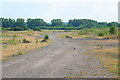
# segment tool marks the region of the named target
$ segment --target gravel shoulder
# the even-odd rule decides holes
[[[54,40],[54,43],[50,45],[28,53],[15,59],[14,61],[7,61],[2,64],[2,77],[5,78],[57,78],[72,77],[89,78],[112,78],[116,77],[112,74],[107,72],[102,63],[97,59],[92,56],[88,55],[84,55],[84,52],[88,51],[92,49],[92,47],[86,45],[91,42],[92,42],[92,40],[86,39],[64,39],[56,37],[57,34],[61,34],[59,32],[56,32],[49,34],[50,35],[48,36]]]

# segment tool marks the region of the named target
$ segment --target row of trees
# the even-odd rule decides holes
[[[82,27],[80,28],[85,27],[89,27],[87,28],[94,27],[107,27],[114,26],[118,27],[120,25],[116,22],[109,22],[111,23],[103,22],[98,22],[94,20],[86,19],[72,19],[74,20],[69,20],[68,25],[69,26]]]
[[[37,30],[38,28],[41,29],[58,29],[62,30],[66,29],[64,30],[71,29],[75,29],[73,30],[77,29],[78,30],[82,28],[87,28],[96,27],[100,28],[101,27],[110,27],[112,26],[119,27],[119,24],[116,22],[109,22],[111,23],[103,22],[98,22],[94,20],[88,19],[77,19],[69,20],[69,21],[66,25],[64,22],[63,23],[61,19],[53,19],[51,22],[51,24],[46,23],[43,19],[38,18],[34,19],[28,18],[26,21],[22,18],[18,18],[17,20],[9,18],[10,19],[5,18],[1,18],[2,20],[2,27],[4,28],[8,28],[8,30],[25,30],[29,28],[29,29],[33,29]]]

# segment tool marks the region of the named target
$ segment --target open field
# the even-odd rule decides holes
[[[118,48],[117,44],[118,44],[117,40],[113,39],[107,40],[103,40],[95,38],[84,38],[70,39],[58,38],[57,35],[65,33],[66,32],[60,32],[56,31],[48,34],[51,39],[54,40],[53,44],[50,45],[33,51],[28,52],[28,54],[24,54],[23,56],[17,57],[12,61],[7,61],[3,63],[3,78],[46,78],[116,78],[118,77],[117,73],[118,63],[117,65],[118,59],[117,60],[118,52]],[[101,48],[102,45],[102,50]]]
[[[10,32],[6,32],[2,33],[2,44],[1,42],[2,46],[2,59],[3,61],[7,60],[12,58],[11,57],[19,56],[25,54],[25,53],[30,51],[41,47],[46,46],[52,43],[53,41],[54,40],[50,39],[46,42],[41,43],[40,41],[42,41],[44,37],[44,36],[39,38],[39,37],[36,36],[41,36],[49,33],[51,32],[42,31],[44,32],[34,31],[8,31]],[[23,43],[24,38],[25,39],[29,41],[31,42],[29,43]],[[37,39],[37,43],[36,41]]]

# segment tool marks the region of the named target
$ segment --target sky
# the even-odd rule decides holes
[[[120,0],[0,0],[0,13],[1,17],[8,18],[14,18],[12,19],[23,18],[25,19],[30,18],[40,18],[45,20],[43,21],[49,22],[53,19],[62,19],[62,21],[67,22],[70,20],[68,19],[88,19],[97,20],[99,22],[110,22],[114,21],[117,22],[118,20],[118,1]]]

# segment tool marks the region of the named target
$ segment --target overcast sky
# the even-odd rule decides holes
[[[0,10],[2,17],[9,18],[13,18],[15,19],[20,17],[21,18],[27,19],[28,18],[41,18],[45,20],[46,22],[50,22],[53,19],[61,18],[64,22],[68,22],[69,19],[91,19],[96,20],[100,22],[107,22],[118,21],[118,1],[120,0],[0,0]]]

